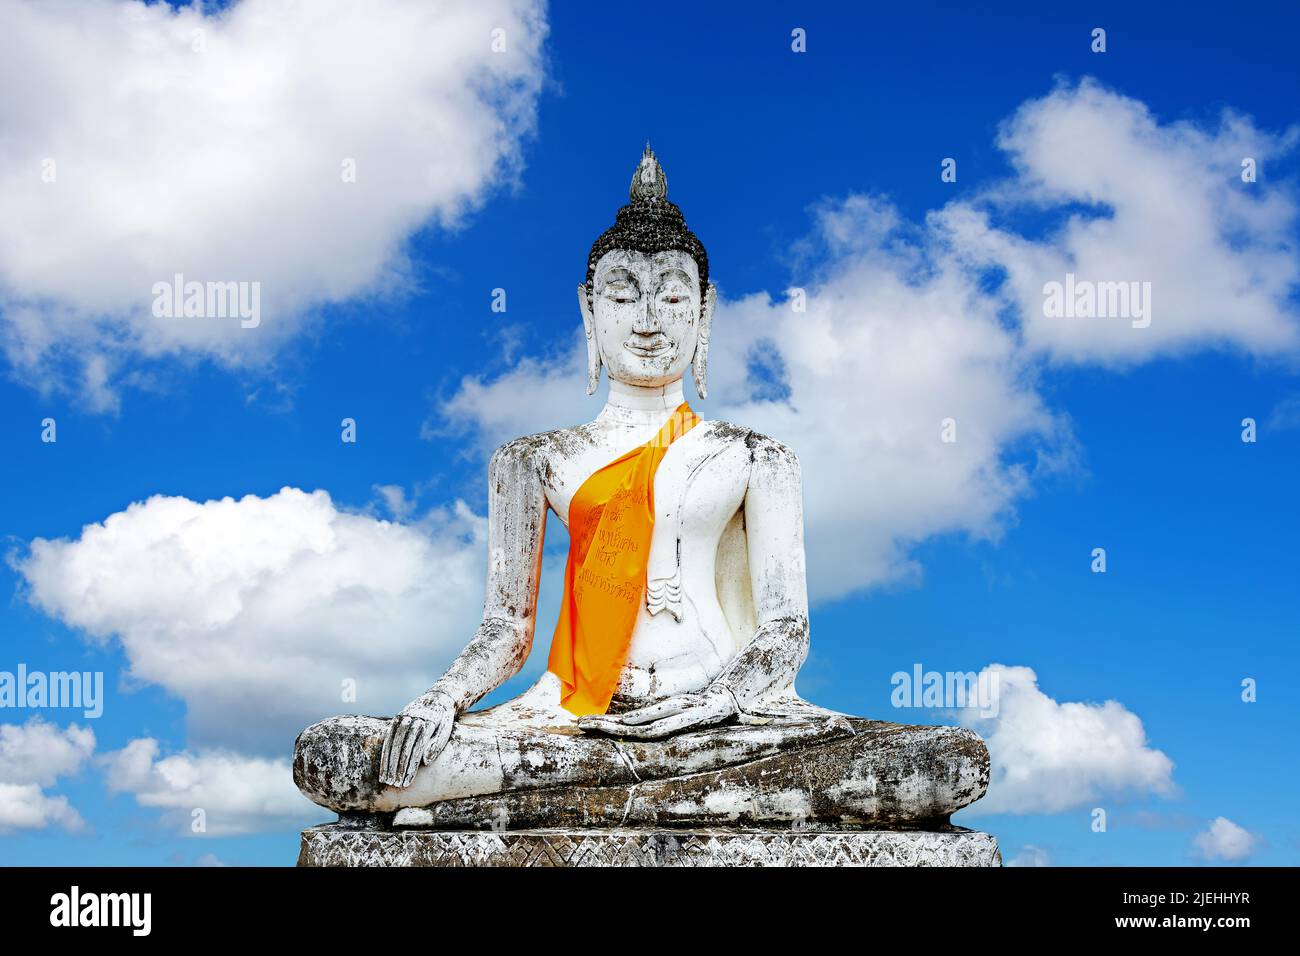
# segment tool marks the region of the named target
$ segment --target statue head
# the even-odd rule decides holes
[[[615,224],[596,240],[589,255],[586,282],[577,288],[588,348],[588,395],[596,390],[602,365],[613,380],[632,385],[659,387],[679,380],[691,365],[698,395],[705,397],[708,338],[716,291],[708,279],[708,258],[702,243],[687,227],[681,210],[667,199],[667,180],[648,143],[630,185],[630,202],[618,211]]]

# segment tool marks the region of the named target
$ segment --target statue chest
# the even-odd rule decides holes
[[[749,478],[749,450],[741,435],[721,435],[712,422],[704,422],[671,445],[658,466],[654,481],[655,530],[652,540],[652,561],[665,546],[669,538],[674,548],[679,538],[687,545],[715,543],[724,526],[742,505]],[[626,443],[614,438],[598,442],[576,455],[551,462],[546,490],[548,504],[567,528],[570,503],[578,490],[593,473],[629,450]]]
[[[716,574],[724,540],[732,541],[738,512],[744,506],[752,464],[747,431],[719,422],[703,422],[669,446],[654,474],[654,517],[645,567],[645,584],[616,696],[626,704],[702,688],[722,669],[736,647],[735,635],[721,600]],[[581,487],[594,473],[645,441],[647,436],[622,434],[590,442],[580,451],[549,462],[544,481],[549,506],[568,527],[572,502]]]

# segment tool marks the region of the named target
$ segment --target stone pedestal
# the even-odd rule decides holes
[[[348,827],[335,824],[313,827],[303,832],[298,866],[598,867],[687,866],[767,867],[800,866],[1001,866],[1001,856],[995,839],[990,834],[953,827],[945,830],[861,830],[807,831],[781,830],[547,829],[494,832],[466,830],[391,830]]]

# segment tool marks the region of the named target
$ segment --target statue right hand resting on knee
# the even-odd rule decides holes
[[[445,692],[433,689],[410,703],[392,721],[383,746],[380,764],[380,782],[388,786],[406,788],[410,785],[419,767],[435,758],[446,745],[451,735],[457,714],[455,704]]]

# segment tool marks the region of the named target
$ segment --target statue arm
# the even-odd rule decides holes
[[[531,650],[535,624],[546,514],[545,492],[534,459],[535,449],[527,439],[502,445],[494,454],[489,464],[488,563],[483,619],[475,635],[429,692],[446,694],[460,714],[521,670]]]
[[[732,693],[740,710],[790,686],[807,655],[809,640],[808,609],[803,532],[801,471],[797,457],[787,446],[765,436],[755,435],[751,449],[751,475],[743,507],[753,599],[758,626],[750,642],[729,662],[712,686]]]
[[[433,760],[449,741],[456,717],[520,670],[528,656],[533,638],[546,510],[545,492],[535,462],[535,450],[529,440],[519,440],[498,448],[489,465],[488,568],[483,620],[473,638],[439,680],[424,694],[406,706],[389,725],[380,756],[380,781],[389,786],[408,787],[420,765]]]

